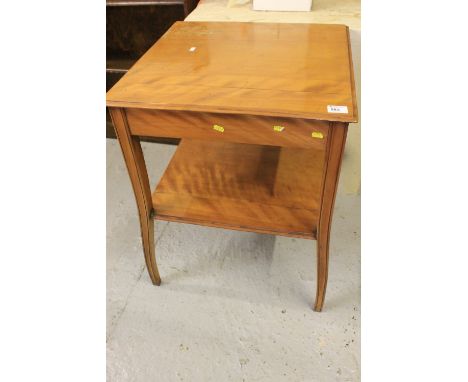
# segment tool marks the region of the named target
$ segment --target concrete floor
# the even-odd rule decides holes
[[[156,222],[156,254],[163,283],[160,287],[153,286],[146,271],[141,245],[135,201],[118,142],[107,139],[107,381],[201,381],[301,381],[360,381],[360,200],[358,196],[346,196],[339,193],[336,202],[332,235],[330,268],[327,295],[323,313],[314,313],[311,308],[315,297],[316,250],[314,241],[210,228],[176,223]],[[173,154],[175,147],[144,142],[143,147],[153,188]]]

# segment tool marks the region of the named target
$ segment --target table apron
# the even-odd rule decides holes
[[[126,113],[129,126],[132,135],[151,137],[186,138],[192,139],[225,141],[286,147],[311,148],[325,150],[330,122],[324,121],[302,119],[236,114],[228,114],[182,111],[174,111],[127,108]]]

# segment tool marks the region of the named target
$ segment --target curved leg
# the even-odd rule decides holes
[[[132,136],[129,129],[124,109],[118,108],[109,108],[114,126],[124,157],[134,192],[139,213],[141,233],[145,260],[149,275],[154,285],[160,285],[161,281],[155,258],[154,231],[154,222],[152,216],[153,211],[151,194],[145,161],[138,136]]]
[[[317,240],[317,283],[316,296],[314,308],[314,311],[319,312],[322,310],[323,305],[325,297],[328,276],[328,272],[329,244],[328,237]]]
[[[143,246],[145,260],[147,269],[150,277],[153,284],[158,286],[161,284],[161,280],[156,262],[155,254],[154,231],[154,221],[150,216],[145,222],[141,222],[141,230]]]
[[[346,139],[347,127],[346,123],[330,123],[325,156],[325,163],[322,180],[322,189],[321,206],[317,234],[317,282],[316,299],[314,307],[314,311],[321,312],[324,302],[328,277],[329,249],[330,230],[335,197],[337,188],[342,156]]]

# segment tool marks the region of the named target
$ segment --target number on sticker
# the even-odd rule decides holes
[[[342,113],[346,114],[348,113],[348,109],[347,106],[341,106],[331,105],[327,105],[327,111],[330,113]]]

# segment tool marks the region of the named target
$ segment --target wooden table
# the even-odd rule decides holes
[[[342,25],[186,22],[177,22],[128,72],[107,94],[107,102],[130,176],[138,207],[146,265],[153,284],[160,285],[161,281],[155,259],[154,236],[154,219],[317,240],[317,291],[314,310],[322,311],[327,281],[331,219],[348,124],[358,120],[348,28]],[[182,139],[160,182],[152,194],[139,137],[166,137]]]

